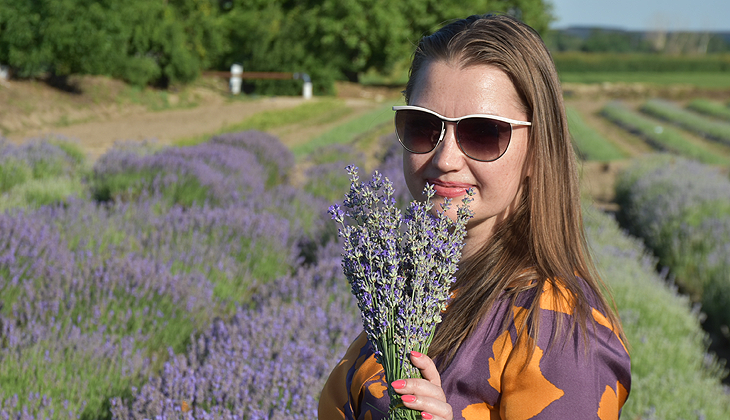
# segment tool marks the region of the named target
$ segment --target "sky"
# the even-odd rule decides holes
[[[552,25],[553,28],[560,29],[572,26],[597,26],[629,30],[681,30],[704,31],[725,31],[730,32],[730,0],[546,0],[554,5],[553,13],[557,19]]]

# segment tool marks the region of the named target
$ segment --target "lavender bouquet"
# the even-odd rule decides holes
[[[441,314],[445,309],[460,258],[468,220],[472,214],[468,208],[471,192],[465,197],[454,221],[444,214],[451,204],[448,199],[435,216],[431,213],[434,191],[432,185],[427,185],[424,191],[427,198],[425,202],[412,201],[403,214],[396,205],[392,183],[376,171],[368,184],[360,183],[356,166],[347,166],[351,184],[342,206],[335,204],[328,209],[333,219],[340,225],[339,234],[344,240],[342,268],[360,308],[363,325],[374,351],[377,362],[383,366],[387,383],[404,378],[420,378],[420,371],[411,364],[408,356],[412,350],[426,354],[437,324],[441,321]],[[399,395],[388,385],[390,400],[389,419],[420,419],[419,413],[404,407]]]

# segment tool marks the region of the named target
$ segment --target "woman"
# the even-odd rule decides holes
[[[590,259],[583,231],[576,165],[568,131],[560,87],[554,64],[538,34],[526,25],[506,15],[484,15],[456,21],[420,41],[413,60],[405,95],[407,106],[396,108],[396,131],[404,149],[404,173],[409,190],[418,199],[426,182],[434,184],[437,204],[445,198],[457,199],[472,187],[474,216],[470,222],[452,299],[427,355],[411,353],[411,362],[422,371],[423,379],[400,380],[387,384],[363,333],[352,345],[340,364],[333,370],[320,399],[319,419],[346,418],[350,419],[387,418],[389,385],[403,396],[404,405],[420,412],[423,419],[617,419],[630,390],[630,362],[619,320],[602,295],[602,285]]]

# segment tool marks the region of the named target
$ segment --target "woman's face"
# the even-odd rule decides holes
[[[526,160],[529,127],[514,125],[510,143],[505,153],[497,160],[490,162],[477,161],[468,157],[460,150],[455,137],[455,123],[447,122],[445,137],[433,151],[425,154],[415,154],[404,151],[404,173],[407,185],[414,198],[424,199],[423,190],[427,182],[435,186],[434,208],[438,210],[446,197],[452,198],[452,208],[449,212],[452,218],[468,187],[474,190],[473,200],[470,206],[474,214],[467,227],[468,233],[463,255],[469,255],[491,237],[496,223],[506,218],[518,205],[522,189],[522,183],[528,172]],[[432,61],[422,68],[411,95],[409,105],[419,106],[436,112],[445,117],[456,118],[472,114],[487,114],[527,121],[526,113],[513,84],[507,74],[495,67],[487,65],[472,65],[464,68],[442,61]]]

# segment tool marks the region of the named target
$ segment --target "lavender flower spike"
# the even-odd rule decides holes
[[[445,215],[451,204],[449,199],[434,215],[432,199],[435,193],[432,185],[427,185],[424,191],[427,198],[425,202],[412,201],[403,215],[397,206],[392,183],[376,171],[368,183],[360,183],[356,166],[347,166],[351,182],[350,190],[346,193],[342,206],[335,204],[328,211],[339,226],[339,234],[343,239],[342,268],[360,309],[363,327],[374,350],[376,360],[384,367],[387,384],[402,378],[420,377],[420,372],[409,362],[409,351],[427,352],[436,326],[440,321],[451,291],[466,234],[466,223],[473,216],[468,207],[473,192],[468,192],[457,212],[455,221]],[[389,387],[391,403],[388,419],[418,419],[420,414],[403,406],[397,393]]]

